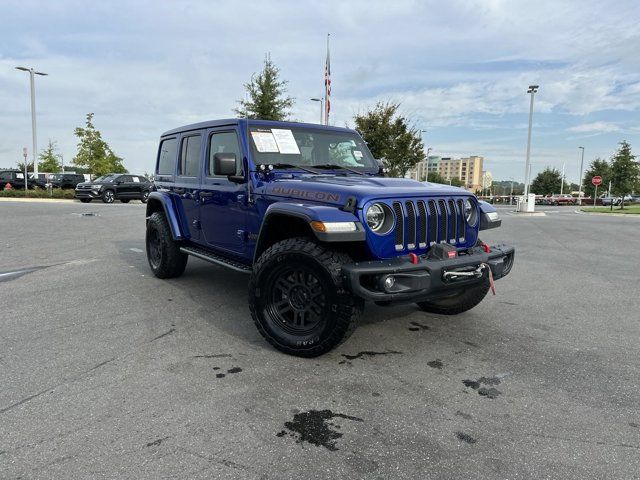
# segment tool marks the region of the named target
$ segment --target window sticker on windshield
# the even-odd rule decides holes
[[[252,131],[251,135],[257,150],[261,153],[278,153],[279,151],[278,146],[274,137],[271,131]]]
[[[291,130],[285,129],[272,129],[272,133],[278,146],[279,150],[281,154],[300,154],[298,146]]]
[[[17,179],[24,179],[24,174],[22,173],[17,173],[16,176]]]
[[[362,152],[358,150],[354,150],[353,152],[353,156],[357,159],[361,159],[363,158],[363,154]]]

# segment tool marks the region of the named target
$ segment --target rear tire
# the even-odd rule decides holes
[[[456,315],[472,309],[484,299],[490,288],[488,273],[485,268],[482,278],[478,283],[463,290],[446,297],[430,301],[418,302],[417,304],[420,309],[426,312],[445,315]]]
[[[147,223],[146,242],[146,248],[147,258],[152,271],[157,278],[173,278],[182,275],[186,267],[188,259],[188,255],[181,252],[178,243],[174,241],[168,224],[163,214],[159,212],[155,212],[150,217]]]
[[[316,357],[329,351],[350,336],[363,309],[364,302],[344,288],[341,272],[341,265],[353,261],[347,254],[329,249],[307,238],[290,238],[274,244],[263,253],[255,264],[249,284],[249,308],[257,329],[266,340],[277,349],[288,354],[303,357]]]
[[[141,201],[144,205],[145,204],[147,203],[150,192],[148,191],[146,191],[142,193]]]

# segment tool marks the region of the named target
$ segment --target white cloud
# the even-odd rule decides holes
[[[596,122],[588,123],[574,126],[567,129],[567,131],[577,133],[598,133],[617,132],[621,130],[620,126],[614,123],[601,121]]]

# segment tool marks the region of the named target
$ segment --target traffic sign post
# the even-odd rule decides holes
[[[595,208],[596,204],[597,194],[597,190],[598,186],[602,183],[602,177],[600,176],[596,176],[592,177],[592,184],[594,185],[595,189],[593,205]]]

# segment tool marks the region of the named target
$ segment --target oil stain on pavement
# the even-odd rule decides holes
[[[438,369],[442,369],[444,364],[443,363],[440,359],[438,359],[431,361],[427,362],[427,365],[432,368]]]
[[[343,436],[343,434],[331,428],[340,429],[339,425],[329,422],[335,418],[341,418],[353,421],[364,422],[361,418],[333,412],[328,410],[313,410],[294,414],[293,421],[284,423],[285,430],[280,431],[276,436],[281,437],[288,435],[296,439],[296,443],[309,443],[316,446],[321,446],[331,451],[337,451],[336,441]]]
[[[229,369],[228,369],[226,373],[218,373],[216,374],[216,378],[222,378],[226,377],[227,374],[234,374],[242,372],[242,368],[238,367],[233,367]],[[214,367],[214,370],[219,370],[219,367]]]
[[[346,359],[337,363],[341,364],[351,364],[351,360],[359,359],[363,359],[365,357],[370,357],[384,355],[399,355],[403,354],[403,352],[391,350],[388,350],[383,352],[369,351],[362,351],[358,353],[353,355],[343,354],[341,355]]]
[[[476,380],[467,379],[462,381],[466,388],[471,388],[477,391],[479,395],[492,399],[496,398],[503,393],[494,387],[494,385],[499,385],[504,377],[508,376],[508,373],[491,377],[481,377]],[[483,385],[491,386],[489,388]]]

